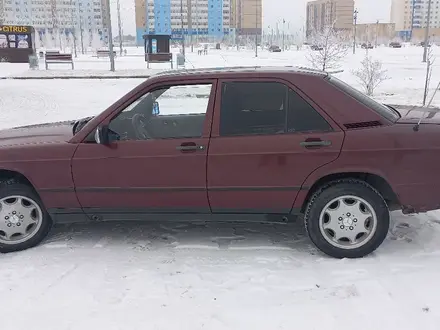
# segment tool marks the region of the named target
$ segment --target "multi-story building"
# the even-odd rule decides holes
[[[232,10],[234,14],[234,24],[231,24],[236,31],[238,35],[243,36],[251,35],[252,36],[257,35],[261,35],[262,31],[262,0],[235,0],[232,7]]]
[[[326,27],[332,26],[338,30],[353,30],[354,12],[354,0],[315,0],[307,3],[306,24],[306,35],[310,37],[313,33],[321,31]]]
[[[107,27],[105,18],[107,14],[107,8],[105,0],[0,0],[0,24],[11,25],[26,25],[35,27],[37,37],[42,45],[50,38],[59,39],[54,35],[65,35],[67,39],[75,34],[76,37],[86,40],[85,46],[92,46],[92,43],[100,43],[104,44],[108,42]]]
[[[428,20],[428,8],[429,0],[393,0],[391,8],[391,22],[395,24],[398,35],[404,39],[418,38],[422,37],[423,33],[422,29],[426,28]],[[431,0],[430,26],[434,35],[438,34],[440,36],[440,0]]]
[[[135,0],[136,25],[137,43],[142,44],[144,34],[170,35],[175,39],[180,39],[182,35],[186,38],[191,36],[195,38],[205,39],[209,37],[216,39],[222,38],[230,33],[230,0]]]
[[[374,45],[376,44],[387,44],[394,39],[396,34],[395,31],[395,23],[383,23],[375,22],[377,23],[357,24],[356,29],[356,40],[360,43],[370,43]]]
[[[159,34],[170,35],[175,39],[179,39],[183,36],[195,40],[201,40],[205,41],[214,40],[220,40],[227,36],[231,36],[236,33],[241,35],[261,33],[262,21],[262,0],[135,0],[136,26],[137,44],[141,45],[143,42],[143,34]]]

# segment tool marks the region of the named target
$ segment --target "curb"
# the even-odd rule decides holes
[[[146,79],[150,77],[150,75],[139,75],[137,76],[133,75],[129,75],[123,76],[125,75],[105,76],[97,76],[91,75],[93,76],[14,76],[0,77],[0,80],[41,80],[64,79],[75,79],[79,80],[82,79],[86,80],[91,79]]]

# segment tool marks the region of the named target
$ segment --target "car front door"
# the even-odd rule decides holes
[[[299,191],[308,188],[301,186],[308,175],[321,166],[338,158],[341,149],[344,133],[321,109],[292,85],[283,80],[264,78],[256,79],[219,80],[217,94],[220,101],[216,101],[208,160],[208,194],[211,207],[213,213],[278,213],[285,214],[291,212],[293,203]]]
[[[210,212],[206,189],[206,172],[207,152],[212,120],[212,112],[216,87],[216,80],[205,80],[201,79],[157,86],[143,93],[130,105],[126,106],[113,118],[105,119],[101,126],[108,127],[111,142],[106,145],[97,143],[90,135],[79,146],[72,161],[72,169],[76,192],[80,203],[87,214],[94,219],[142,219],[143,215],[157,213]]]

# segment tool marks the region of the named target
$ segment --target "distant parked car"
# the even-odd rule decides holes
[[[318,51],[323,50],[323,47],[319,45],[311,45],[311,50]]]
[[[193,69],[159,74],[151,77],[97,116],[73,121],[18,127],[0,131],[0,252],[18,251],[38,245],[46,236],[54,223],[90,221],[94,222],[118,220],[171,221],[241,221],[288,222],[301,214],[311,240],[320,250],[334,257],[362,257],[372,252],[383,242],[389,230],[390,210],[402,210],[405,214],[429,211],[440,208],[438,164],[440,160],[440,127],[438,118],[404,118],[392,107],[379,103],[338,79],[324,72],[301,68],[266,68]]]
[[[421,42],[419,45],[422,47],[426,46],[425,45],[425,42]],[[432,46],[431,43],[428,43],[427,47],[431,47]]]
[[[370,43],[363,43],[361,46],[361,48],[366,49],[372,49],[374,48],[372,44]]]
[[[269,51],[272,52],[281,52],[281,48],[279,46],[273,45],[269,47]]]
[[[394,48],[402,48],[402,44],[398,42],[391,42],[389,45],[389,47]]]

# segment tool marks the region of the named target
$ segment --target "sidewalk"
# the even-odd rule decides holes
[[[63,80],[70,79],[88,79],[86,80],[93,79],[135,79],[133,78],[140,79],[146,79],[150,77],[150,75],[125,75],[121,74],[109,75],[101,75],[103,74],[95,75],[97,74],[91,75],[59,75],[53,74],[55,75],[27,76],[26,75],[20,76],[14,76],[0,77],[0,80],[44,80],[65,79]]]
[[[108,62],[96,60],[91,60],[86,58],[75,62],[75,71],[65,65],[59,64],[55,64],[46,71],[44,63],[40,63],[38,70],[30,70],[28,64],[24,64],[0,63],[0,80],[11,79],[25,80],[44,79],[111,79],[132,78],[145,79],[157,73],[170,69],[169,65],[158,66],[148,69],[145,66],[144,62],[117,63],[116,72],[110,72]]]
[[[157,73],[165,71],[164,69],[145,69],[135,70],[131,69],[129,70],[118,70],[114,72],[106,70],[34,70],[28,70],[0,76],[1,80],[10,79],[28,80],[39,79],[115,79],[138,78],[145,79]]]

